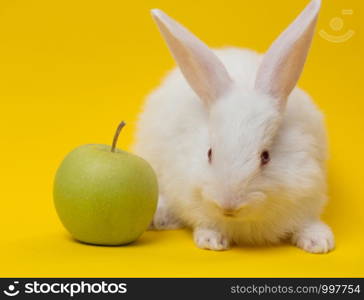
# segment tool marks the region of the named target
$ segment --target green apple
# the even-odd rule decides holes
[[[126,123],[122,122],[117,129],[112,146],[96,144],[84,145],[77,148],[66,156],[57,171],[54,183],[54,201],[57,213],[62,223],[75,239],[87,243],[105,245],[119,245],[129,243],[136,240],[147,228],[151,221],[156,209],[158,194],[157,178],[152,168],[144,159],[122,150],[116,149],[116,145],[120,131]]]

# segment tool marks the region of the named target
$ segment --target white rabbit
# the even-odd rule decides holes
[[[212,51],[201,41],[181,25],[159,10],[152,10],[152,14],[180,69],[173,70],[158,89],[150,95],[140,116],[134,148],[135,152],[149,161],[157,173],[160,189],[159,204],[152,225],[155,229],[172,229],[186,226],[192,228],[195,243],[198,247],[213,250],[223,250],[234,244],[271,244],[286,239],[308,252],[325,253],[334,248],[334,237],[329,227],[320,220],[320,215],[327,198],[325,161],[327,154],[326,134],[322,115],[305,92],[295,87],[301,73],[311,43],[320,6],[320,0],[313,0],[296,19],[278,38],[263,57],[253,51],[233,48]]]

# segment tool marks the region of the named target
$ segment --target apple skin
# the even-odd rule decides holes
[[[128,152],[117,149],[111,153],[111,146],[92,144],[78,147],[66,156],[56,173],[54,184],[54,202],[59,218],[65,227],[75,239],[87,243],[103,245],[118,245],[125,244],[135,241],[147,228],[151,221],[156,209],[158,196],[158,185],[156,176],[151,166],[143,159]]]

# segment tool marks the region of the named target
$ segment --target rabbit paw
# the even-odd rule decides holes
[[[161,196],[160,195],[158,202],[158,207],[153,219],[153,220],[148,229],[151,230],[169,230],[178,229],[183,227],[182,223],[173,215],[170,210],[165,204],[165,198]]]
[[[215,230],[198,228],[194,230],[194,241],[197,246],[198,247],[204,249],[220,251],[229,249],[230,244],[228,238],[224,236],[224,235]]]
[[[159,213],[157,212],[152,221],[149,227],[149,230],[171,230],[183,228],[183,225],[177,220],[166,213]]]
[[[294,244],[298,247],[308,252],[313,253],[326,253],[330,251],[334,248],[335,243],[333,234],[331,230],[327,225],[320,221],[307,224],[302,230],[294,234],[292,239]]]

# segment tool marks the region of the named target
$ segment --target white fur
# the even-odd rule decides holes
[[[218,251],[221,250],[225,250],[229,248],[230,244],[230,242],[228,236],[221,233],[219,231],[207,228],[201,228],[199,227],[194,230],[194,240],[196,244],[199,248]]]
[[[164,81],[148,98],[139,119],[134,151],[151,163],[158,176],[160,191],[160,202],[152,226],[157,229],[169,229],[187,225],[194,230],[194,239],[197,247],[215,250],[225,250],[232,244],[257,244],[276,243],[289,237],[293,243],[307,251],[315,253],[330,251],[334,246],[333,235],[328,227],[318,220],[326,200],[326,135],[322,116],[307,94],[298,88],[294,89],[288,98],[284,112],[278,110],[276,100],[255,90],[254,83],[262,57],[253,51],[234,48],[213,50],[227,70],[234,83],[233,87],[207,108],[187,83],[179,69],[173,70]],[[260,166],[260,153],[264,150],[269,150],[271,159],[267,165]],[[211,165],[208,161],[207,153],[210,146],[213,152]],[[229,210],[234,212],[235,216],[227,216],[223,213]]]

